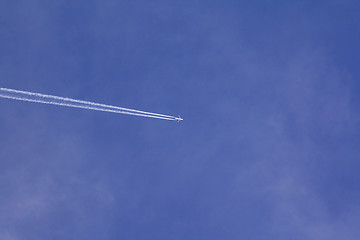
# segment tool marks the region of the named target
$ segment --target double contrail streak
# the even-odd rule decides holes
[[[161,114],[142,111],[136,110],[120,107],[103,104],[67,98],[56,96],[17,90],[4,88],[0,88],[0,97],[17,100],[47,104],[64,106],[69,107],[80,108],[84,109],[123,114],[153,118],[174,121],[179,121],[183,120],[182,118],[168,115]]]

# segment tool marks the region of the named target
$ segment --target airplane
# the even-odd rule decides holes
[[[183,120],[180,116],[179,114],[177,119],[176,117],[175,120],[177,120],[179,122]]]

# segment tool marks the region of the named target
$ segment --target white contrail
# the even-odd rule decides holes
[[[116,113],[132,115],[153,118],[168,120],[175,120],[177,121],[184,120],[179,117],[161,114],[142,111],[125,108],[103,104],[96,103],[74,99],[36,93],[4,88],[0,88],[0,97],[30,102],[34,102],[48,104],[79,108],[99,111]]]

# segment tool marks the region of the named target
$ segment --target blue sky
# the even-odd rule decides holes
[[[172,115],[180,114],[185,120],[180,123],[0,99],[0,239],[8,240],[37,239],[303,239],[359,239],[360,235],[360,127],[360,73],[358,65],[360,56],[360,4],[356,1],[200,1],[145,1],[141,0],[125,1],[77,1],[3,0],[0,5],[0,87],[45,93]]]

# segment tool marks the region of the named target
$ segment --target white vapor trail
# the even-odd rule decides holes
[[[4,88],[0,88],[0,97],[17,100],[47,104],[57,105],[69,107],[79,108],[92,110],[122,114],[126,114],[130,115],[146,117],[174,121],[180,121],[184,119],[168,115],[161,114],[142,111],[125,108],[109,105],[73,99],[56,96],[17,90]]]

